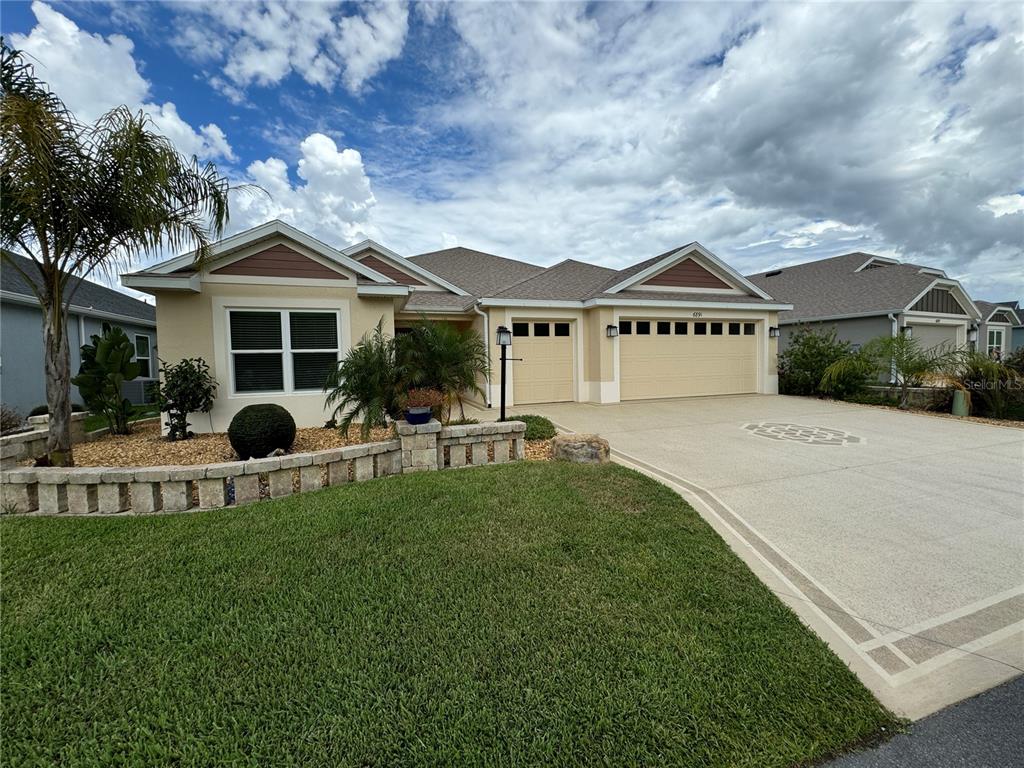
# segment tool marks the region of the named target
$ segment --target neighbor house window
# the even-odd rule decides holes
[[[1001,356],[1003,343],[1003,329],[988,329],[987,353],[990,357],[997,356]]]
[[[338,316],[336,312],[273,310],[231,310],[229,314],[229,337],[232,362],[234,391],[238,393],[321,391],[328,375],[337,365],[339,347]]]
[[[134,338],[135,354],[135,360],[140,366],[140,371],[139,376],[143,378],[151,378],[152,367],[151,362],[152,357],[151,352],[150,339],[149,335],[143,334],[135,334]]]

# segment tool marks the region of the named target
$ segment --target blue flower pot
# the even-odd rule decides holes
[[[420,425],[425,424],[431,420],[432,416],[432,409],[429,407],[414,407],[405,409],[405,417],[407,422],[412,425]]]

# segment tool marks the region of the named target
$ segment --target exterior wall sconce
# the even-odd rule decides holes
[[[912,326],[905,326],[900,329],[901,333],[908,338],[912,338],[913,334]]]
[[[967,334],[967,338],[968,342],[972,343],[976,343],[978,339],[978,327],[973,325],[969,327]]]
[[[614,338],[619,335],[619,331],[618,326],[609,324],[606,328],[606,336],[609,338]]]
[[[769,327],[769,338],[780,338],[780,331],[779,327],[771,326],[773,327]]]

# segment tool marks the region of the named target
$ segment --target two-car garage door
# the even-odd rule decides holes
[[[706,395],[757,393],[757,325],[751,322],[737,321],[638,320],[620,320],[620,399],[625,400]]]
[[[624,400],[749,393],[758,392],[758,324],[740,320],[684,320],[651,318],[621,320],[618,326],[620,399]],[[512,363],[514,404],[574,401],[575,340],[576,324],[566,321],[529,320],[513,322],[512,356],[519,359]]]

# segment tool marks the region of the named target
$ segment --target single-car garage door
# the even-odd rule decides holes
[[[620,396],[622,400],[707,395],[752,393],[757,392],[757,324],[751,322],[722,320],[696,321],[653,319],[620,320]]]
[[[936,324],[911,324],[913,338],[917,341],[920,347],[926,349],[946,345],[952,347],[958,346],[957,326]]]
[[[516,405],[535,403],[573,401],[573,371],[574,367],[573,324],[569,322],[532,320],[528,321],[513,322],[513,342],[510,356],[521,359],[513,362],[513,400]]]

